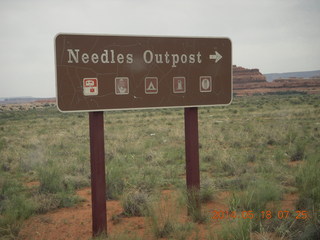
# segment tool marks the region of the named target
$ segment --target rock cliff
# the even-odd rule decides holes
[[[310,94],[320,94],[320,77],[306,78],[295,78],[277,79],[271,82],[267,82],[265,76],[260,73],[259,69],[248,69],[234,65],[233,68],[233,90],[236,95],[241,96],[245,95],[262,94],[280,92],[289,92],[287,91],[296,92],[304,92]]]
[[[233,78],[234,84],[254,83],[262,83],[266,82],[266,80],[265,76],[260,73],[259,69],[248,69],[234,65],[233,68]]]

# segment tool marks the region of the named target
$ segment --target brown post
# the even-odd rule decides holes
[[[199,193],[200,187],[200,182],[199,159],[199,152],[198,129],[198,109],[196,106],[191,108],[184,108],[185,126],[185,142],[186,164],[186,179],[188,195],[188,214],[195,211],[199,213],[200,211],[200,197]]]
[[[107,233],[106,216],[106,193],[105,170],[105,160],[104,137],[104,129],[103,112],[90,112],[89,115],[90,144],[91,173],[91,181],[92,203],[92,224],[93,236],[97,236],[103,233]]]

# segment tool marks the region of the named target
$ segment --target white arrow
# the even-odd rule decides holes
[[[209,55],[209,59],[214,60],[215,60],[215,64],[216,63],[223,57],[216,51],[215,50],[215,54]]]

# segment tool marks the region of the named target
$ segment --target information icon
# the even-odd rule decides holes
[[[212,92],[212,77],[210,76],[200,76],[200,92]]]

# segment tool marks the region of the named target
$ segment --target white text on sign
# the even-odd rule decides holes
[[[132,64],[134,61],[134,55],[130,53],[126,54],[118,53],[114,50],[109,50],[105,49],[100,54],[96,53],[89,54],[84,52],[81,52],[80,49],[67,49],[68,53],[68,63],[83,63],[85,64],[90,63],[99,64],[97,63],[110,64],[124,64],[124,63],[128,64]],[[202,64],[202,56],[200,52],[193,53],[189,54],[182,54],[170,53],[167,51],[163,53],[155,53],[150,50],[145,50],[142,55],[145,64],[149,64],[153,63],[160,64],[170,64],[172,68],[176,68],[178,64]]]

